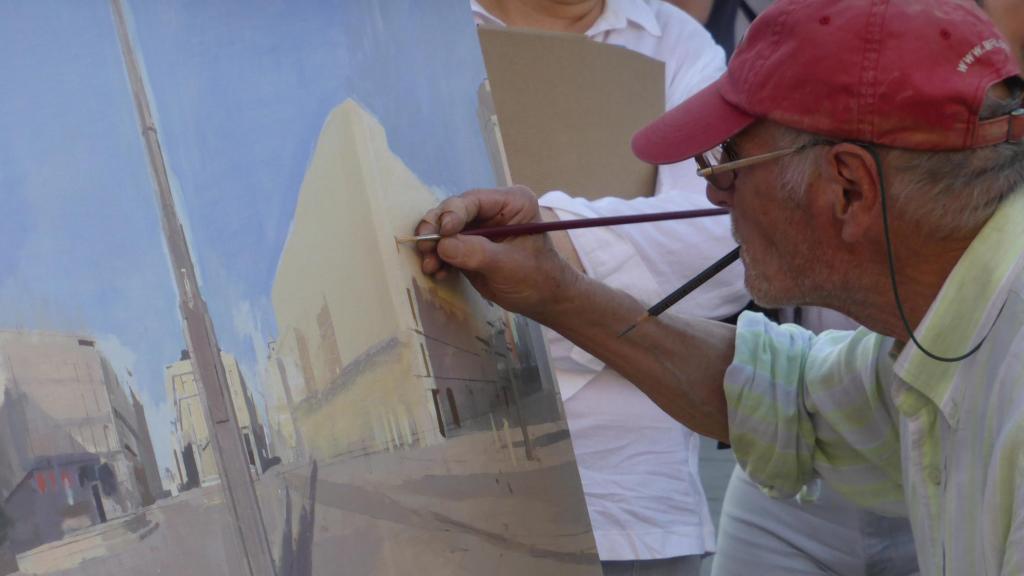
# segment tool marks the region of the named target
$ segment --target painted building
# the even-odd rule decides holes
[[[294,390],[302,381],[300,368],[292,358],[279,354],[277,341],[268,342],[267,360],[262,381],[267,400],[268,430],[269,453],[280,458],[284,464],[304,461],[306,452],[301,432],[296,425],[293,414],[296,403],[296,398],[304,395],[301,389]]]
[[[302,185],[289,235],[278,264],[271,296],[280,335],[271,356],[283,364],[272,387],[279,390],[269,409],[271,422],[291,422],[312,457],[325,458],[437,443],[468,428],[490,428],[492,412],[517,400],[508,365],[511,330],[504,312],[480,298],[462,278],[437,284],[421,275],[414,250],[396,245],[395,236],[409,234],[423,212],[437,203],[439,195],[421,182],[388,148],[384,130],[374,118],[351,99],[334,109],[326,120]],[[287,442],[293,450],[298,442],[294,435]]]
[[[171,495],[164,488],[160,471],[152,441],[144,406],[133,389],[129,389],[136,424],[137,440],[140,447],[140,455],[151,500],[146,505],[157,499],[161,499]]]
[[[59,539],[76,530],[136,511],[155,500],[144,462],[155,457],[150,443],[140,441],[149,430],[144,420],[140,421],[108,360],[87,335],[31,331],[0,331],[0,501],[12,523],[8,535],[10,547],[16,554]]]
[[[216,458],[199,386],[187,350],[183,350],[179,361],[165,367],[165,388],[175,414],[173,440],[172,444],[175,462],[172,471],[179,491],[212,484],[219,481]],[[259,421],[253,400],[235,356],[221,351],[221,358],[227,378],[237,424],[242,435],[251,469],[257,474],[263,474],[268,459],[266,437]]]

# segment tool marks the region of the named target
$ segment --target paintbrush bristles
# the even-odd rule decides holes
[[[621,338],[627,335],[640,325],[640,324],[652,317],[649,313],[646,312],[641,316],[631,325],[623,331],[619,333],[618,338]]]

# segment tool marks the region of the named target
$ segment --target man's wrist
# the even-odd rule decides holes
[[[575,269],[560,256],[556,261],[551,262],[554,269],[550,276],[553,280],[550,293],[533,317],[539,322],[554,329],[572,319],[586,299],[584,296],[588,279],[585,275]]]
[[[580,272],[585,272],[581,259],[567,230],[550,231],[547,235],[556,251],[561,256],[576,270]],[[555,221],[559,221],[560,217],[554,209],[544,206],[540,206],[540,212],[542,220],[546,222]]]
[[[547,304],[534,319],[572,340],[588,340],[598,334],[617,333],[634,321],[644,312],[643,306],[633,298],[609,287],[571,268],[568,263],[562,262],[562,278],[557,289],[553,290]]]

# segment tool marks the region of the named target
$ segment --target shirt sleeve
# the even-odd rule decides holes
[[[660,2],[657,8],[659,22],[662,28],[662,44],[672,47],[672,52],[666,58],[666,107],[671,109],[719,78],[726,71],[726,56],[724,51],[714,40],[710,33],[697,21],[673,5]]]
[[[570,230],[569,234],[588,276],[633,294],[646,305],[650,305],[677,288],[735,247],[728,216],[717,216],[696,219],[667,221],[602,228]],[[651,197],[627,199],[609,197],[593,200],[572,197],[557,191],[546,194],[540,198],[541,205],[554,209],[562,219],[627,215],[643,213],[686,210],[712,207],[701,192],[680,190]],[[743,308],[750,300],[743,283],[743,266],[737,262],[712,279],[671,309],[672,313],[716,319],[731,316]],[[609,238],[607,230],[614,231],[615,238]],[[641,285],[647,286],[646,291],[638,291]],[[642,268],[641,275],[635,270]]]
[[[853,331],[828,331],[818,336],[796,325],[776,325],[760,314],[744,313],[737,324],[735,356],[725,375],[725,392],[727,400],[731,443],[737,458],[746,473],[774,497],[791,497],[816,476],[824,479],[832,488],[862,506],[884,514],[906,515],[900,468],[900,448],[896,412],[887,392],[885,373],[892,374],[888,352],[879,352],[892,341],[864,329]]]
[[[1009,532],[1004,548],[1005,552],[1000,572],[1001,576],[1010,576],[1024,574],[1024,456],[1017,461],[1016,472],[1016,491],[1012,500]]]
[[[727,70],[725,53],[703,26],[687,14],[681,14],[671,18],[666,12],[678,13],[676,6],[660,3],[658,9],[661,15],[659,21],[663,23],[663,42],[674,47],[673,52],[666,60],[666,108],[671,109],[717,80]],[[657,194],[695,190],[702,197],[706,182],[696,174],[697,166],[692,159],[678,163],[658,167]]]

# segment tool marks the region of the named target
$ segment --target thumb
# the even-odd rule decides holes
[[[481,236],[458,235],[443,238],[438,242],[437,253],[443,261],[459,269],[474,272],[481,272],[486,274],[487,270],[500,260],[501,245]]]

